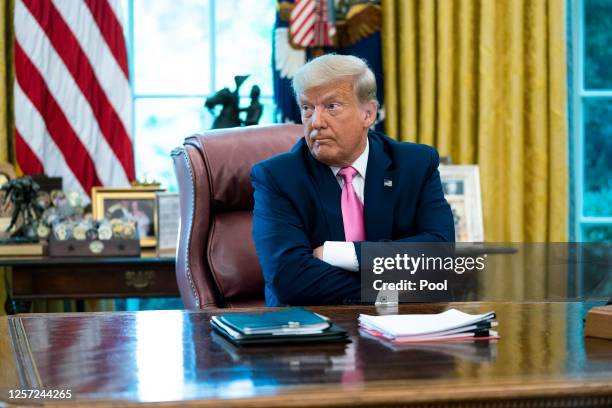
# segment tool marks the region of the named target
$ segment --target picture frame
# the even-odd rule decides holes
[[[94,187],[92,190],[92,214],[94,218],[100,220],[106,218],[110,219],[114,218],[129,217],[135,218],[138,222],[138,229],[140,240],[140,246],[144,248],[155,247],[157,243],[158,229],[158,218],[156,200],[156,193],[165,191],[158,187],[142,187],[122,188]]]
[[[455,224],[455,238],[457,242],[484,242],[484,231],[479,170],[479,165],[440,165],[439,170],[445,197],[451,207]]]
[[[156,251],[158,257],[169,256],[175,257],[180,224],[180,202],[178,193],[166,192],[156,192],[156,202],[158,218],[158,231]]]

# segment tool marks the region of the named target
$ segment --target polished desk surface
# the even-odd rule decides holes
[[[556,406],[554,401],[572,406],[609,406],[612,402],[612,341],[583,337],[583,319],[589,308],[600,303],[564,302],[521,303],[503,302],[476,302],[472,303],[400,305],[399,313],[437,313],[452,307],[471,313],[495,310],[501,339],[496,341],[423,343],[395,351],[383,342],[359,335],[356,319],[359,313],[378,314],[388,310],[367,306],[317,307],[310,309],[325,315],[350,332],[351,344],[236,348],[214,333],[209,323],[210,316],[220,312],[159,311],[110,313],[34,314],[0,318],[0,391],[5,401],[8,388],[71,389],[75,402],[106,405],[147,402],[167,405],[238,406],[387,406],[397,404],[450,402],[471,404],[484,401],[493,406]],[[516,405],[494,405],[512,399]],[[9,338],[13,339],[16,351],[12,353]]]

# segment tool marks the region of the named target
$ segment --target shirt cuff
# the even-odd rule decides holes
[[[357,258],[354,244],[352,242],[338,241],[325,241],[323,251],[323,261],[340,268],[356,272],[359,270],[359,264]]]

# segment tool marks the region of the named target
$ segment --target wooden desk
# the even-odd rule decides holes
[[[350,332],[353,341],[350,345],[303,346],[237,349],[212,332],[209,322],[210,313],[178,311],[20,315],[0,318],[0,355],[3,359],[0,380],[1,397],[6,401],[9,388],[70,389],[75,403],[99,406],[111,406],[164,402],[163,406],[275,407],[280,406],[416,406],[543,407],[611,406],[612,402],[612,341],[583,338],[582,319],[592,304],[575,302],[535,303],[486,302],[443,305],[401,305],[400,312],[436,313],[452,307],[472,313],[494,310],[498,314],[500,340],[495,342],[439,343],[422,344],[405,351],[394,351],[379,341],[359,336],[356,319],[359,313],[377,313],[374,307],[352,306],[311,308],[329,317]],[[9,337],[16,346],[16,358],[11,355]]]
[[[115,257],[11,257],[0,257],[0,267],[11,267],[12,284],[8,291],[8,297],[17,301],[25,301],[53,299],[129,298],[154,297],[180,297],[175,274],[175,261],[173,257],[157,258],[153,252],[144,252],[140,257],[127,258]]]

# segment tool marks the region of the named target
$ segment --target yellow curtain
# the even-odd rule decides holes
[[[566,93],[565,0],[383,0],[383,49],[386,133],[400,140],[430,144],[436,147],[442,156],[451,156],[454,164],[478,164],[480,168],[486,241],[492,242],[542,242],[567,240],[568,160]]]

